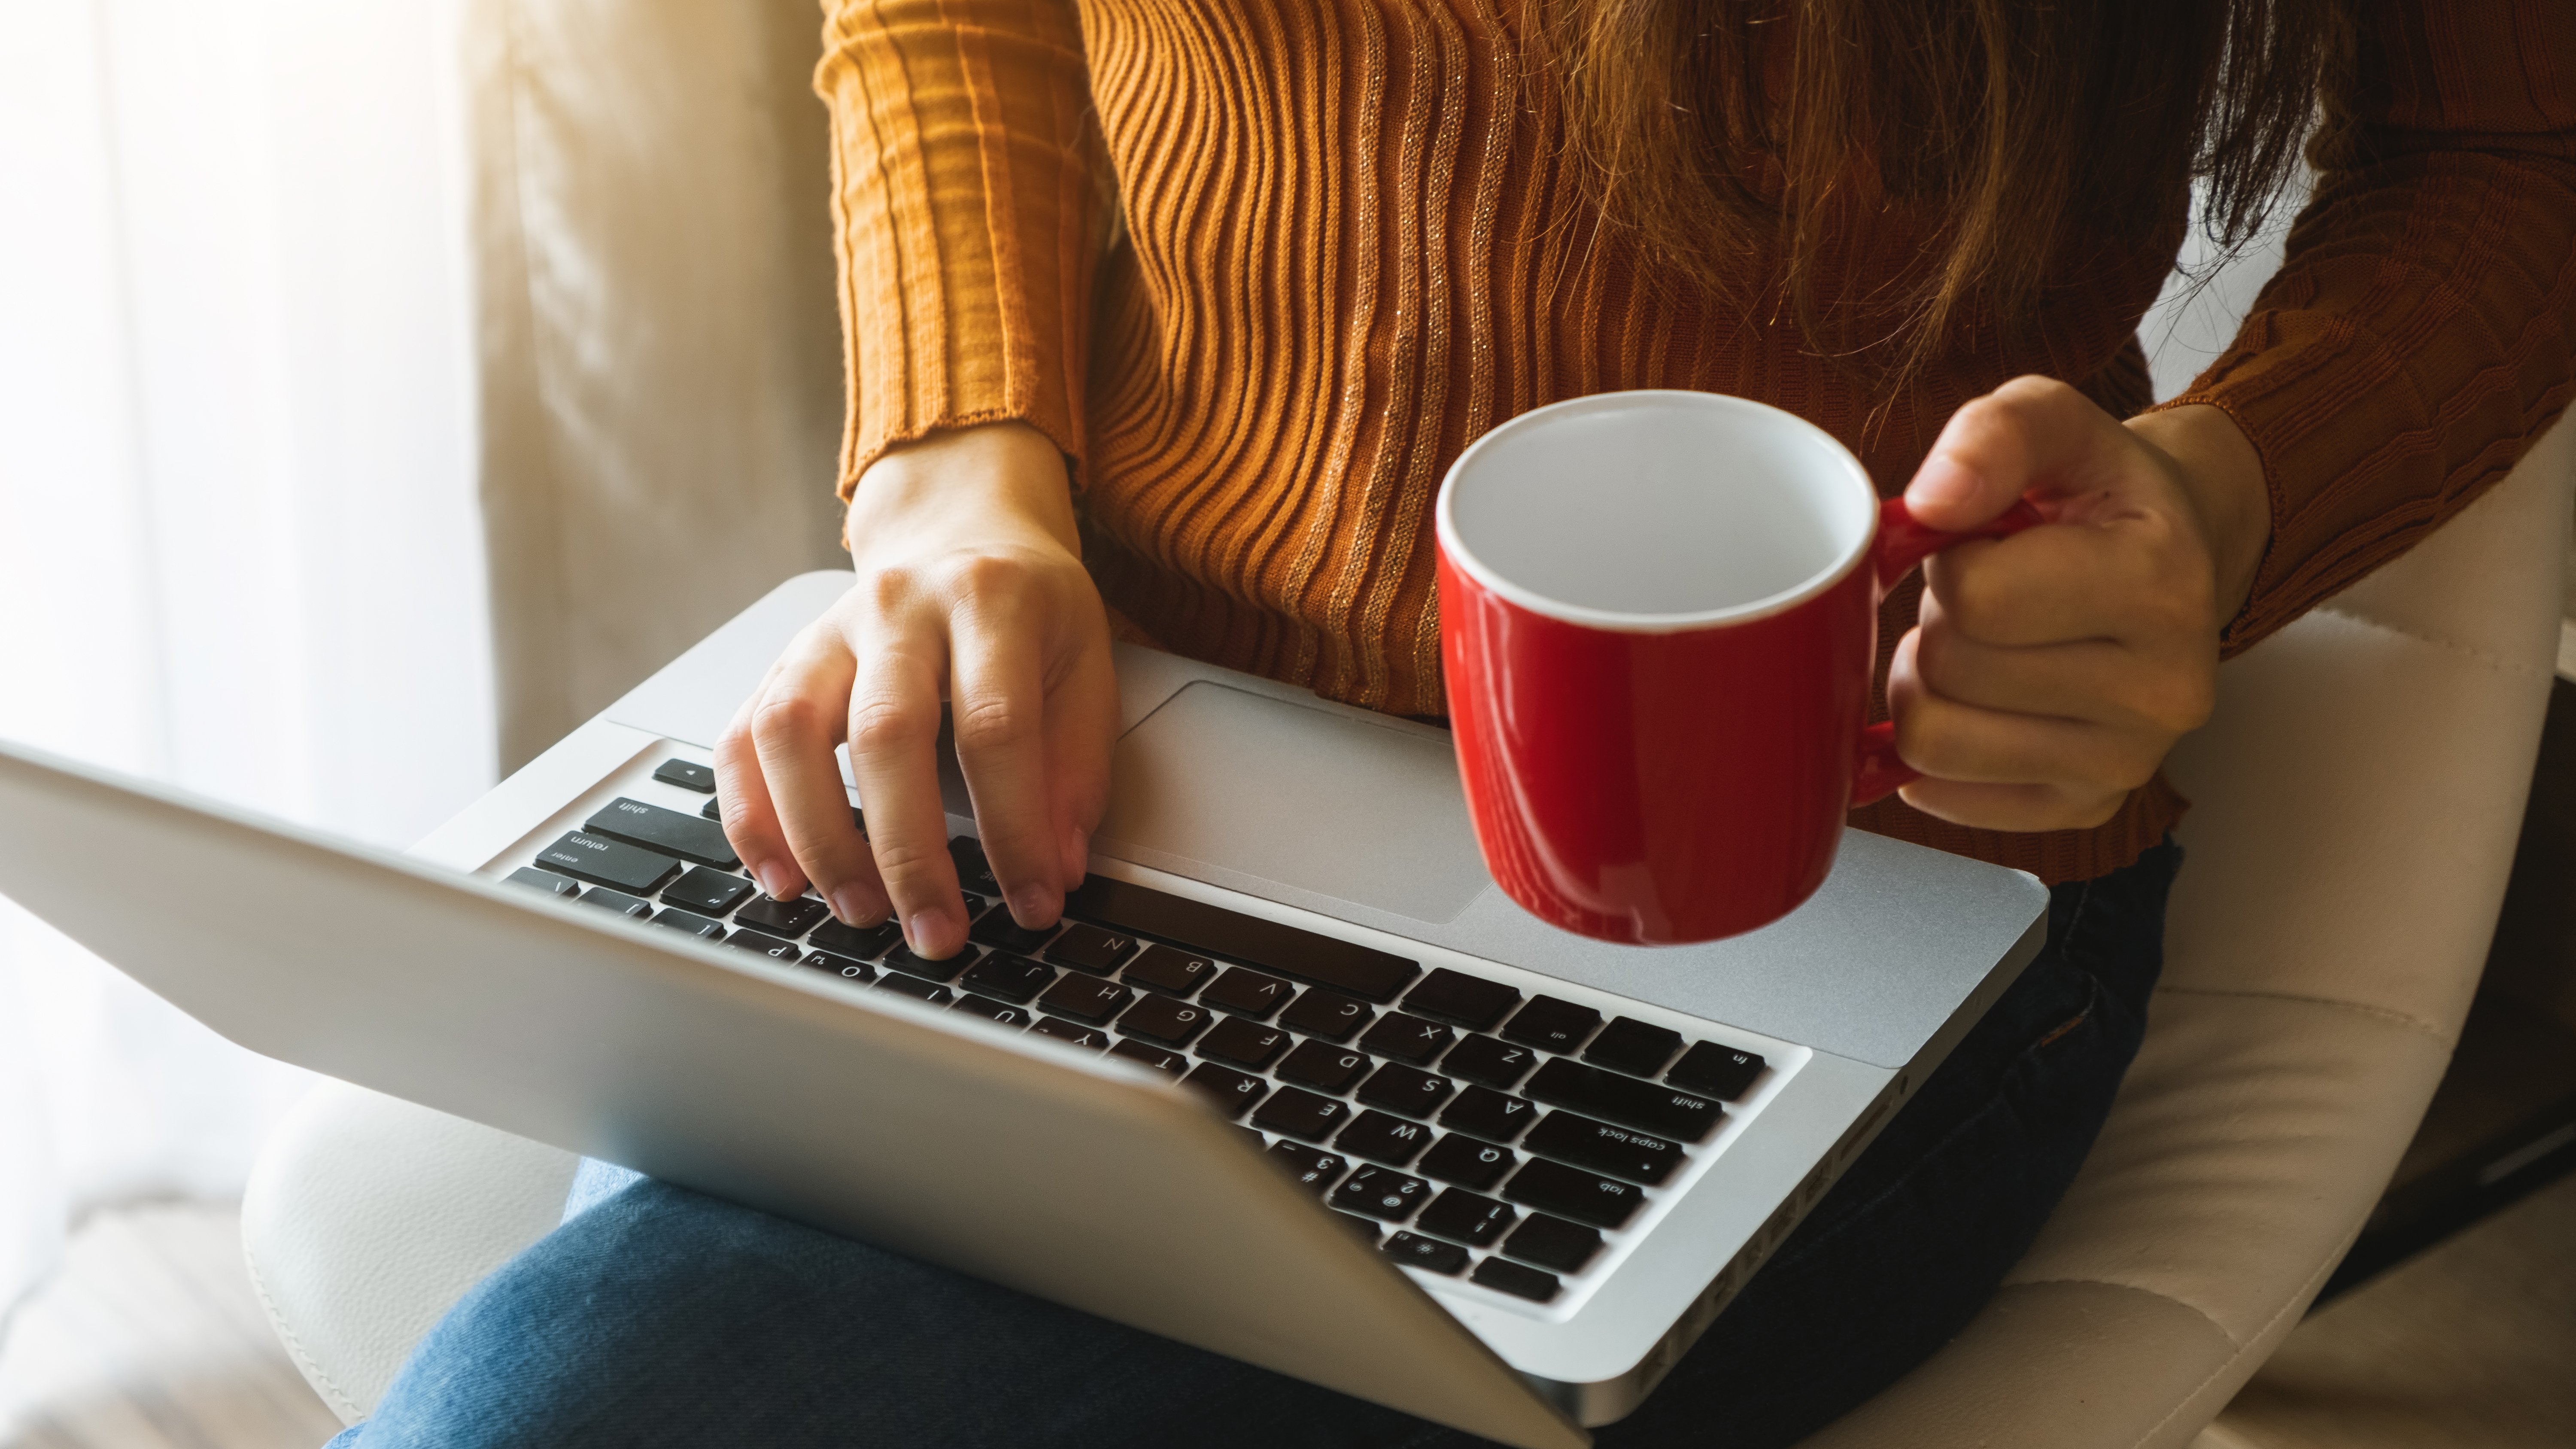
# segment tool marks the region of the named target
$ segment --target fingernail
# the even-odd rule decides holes
[[[948,924],[943,914],[935,911],[922,911],[914,914],[907,920],[905,930],[908,945],[916,954],[931,958],[942,957],[954,947],[945,940]]]
[[[848,886],[831,896],[834,913],[844,924],[856,927],[872,924],[883,917],[884,909],[875,904],[864,890],[855,886]]]
[[[774,899],[783,900],[791,898],[797,891],[792,873],[782,866],[774,863],[768,863],[755,867],[754,874],[765,894]]]
[[[1982,490],[1983,481],[1980,475],[1949,454],[1934,454],[1926,459],[1906,489],[1909,503],[1917,507],[1961,504],[1973,501]]]
[[[1010,897],[1010,908],[1015,919],[1024,924],[1045,924],[1060,916],[1062,907],[1060,894],[1033,887]]]

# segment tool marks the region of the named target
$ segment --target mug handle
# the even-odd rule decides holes
[[[1964,541],[2002,539],[2046,521],[2026,497],[1981,527],[1954,533],[1931,528],[1916,520],[1899,495],[1883,501],[1872,555],[1879,590],[1883,593],[1929,556]],[[1854,808],[1876,802],[1921,777],[1921,772],[1906,765],[1897,755],[1893,721],[1865,726],[1857,744],[1850,803]]]

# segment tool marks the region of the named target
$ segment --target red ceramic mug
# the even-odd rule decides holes
[[[1485,434],[1451,466],[1436,503],[1443,663],[1451,724],[1478,842],[1494,879],[1527,910],[1570,931],[1623,944],[1678,944],[1718,939],[1769,924],[1799,906],[1829,874],[1848,807],[1881,798],[1917,776],[1895,756],[1892,726],[1864,727],[1875,659],[1877,606],[1889,586],[1931,553],[1966,539],[2000,537],[2040,521],[2027,501],[1975,533],[1945,534],[1916,523],[1898,498],[1881,502],[1860,462],[1829,434],[1793,414],[1745,399],[1688,391],[1631,391],[1584,397],[1531,411]]]

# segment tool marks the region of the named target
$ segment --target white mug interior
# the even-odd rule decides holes
[[[1858,563],[1874,535],[1879,503],[1865,469],[1831,434],[1788,412],[1749,400],[1688,391],[1632,391],[1588,396],[1531,411],[1485,434],[1454,463],[1437,499],[1435,527],[1454,564],[1506,599],[1542,614],[1596,627],[1661,632],[1756,617],[1793,606],[1836,582]]]

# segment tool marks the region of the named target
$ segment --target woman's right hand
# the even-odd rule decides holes
[[[963,947],[968,923],[952,861],[935,759],[943,696],[952,703],[955,742],[985,851],[1015,920],[1031,928],[1053,923],[1084,873],[1090,835],[1105,807],[1118,708],[1105,607],[1083,565],[1063,456],[1044,435],[1021,423],[1000,423],[941,433],[885,454],[865,471],[853,492],[845,526],[858,583],[792,642],[734,718],[715,753],[725,832],[752,875],[772,897],[793,897],[810,882],[845,923],[863,926],[896,915],[913,950],[942,958]],[[865,840],[854,826],[833,750],[846,739],[868,828]]]

